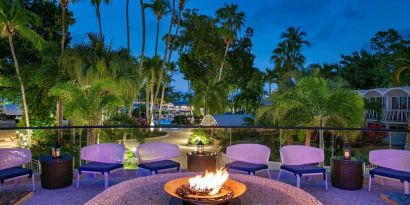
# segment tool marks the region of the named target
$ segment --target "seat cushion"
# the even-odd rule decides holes
[[[5,180],[25,175],[29,175],[29,178],[31,178],[32,174],[33,173],[31,169],[29,169],[18,167],[11,167],[13,168],[9,168],[1,170],[0,171],[0,180],[1,184],[4,183]]]
[[[247,162],[239,161],[235,161],[225,165],[226,168],[229,169],[237,170],[242,171],[248,172],[248,174],[253,173],[254,173],[257,171],[268,169],[268,166],[265,164],[256,164]]]
[[[302,175],[306,174],[323,173],[324,178],[325,177],[326,171],[326,169],[312,164],[306,164],[304,165],[282,165],[280,168],[280,169],[285,170],[289,172],[293,173],[296,175],[302,176]]]
[[[378,167],[371,170],[370,171],[369,173],[373,178],[375,174],[376,175],[392,178],[397,179],[403,182],[404,181],[410,181],[410,172],[398,171],[393,169],[381,167]]]
[[[101,172],[102,174],[106,172],[108,173],[113,170],[124,167],[123,166],[123,164],[115,163],[107,163],[95,162],[92,162],[88,163],[79,167],[80,168],[78,168],[80,175],[82,171],[97,172]]]
[[[141,168],[148,170],[152,172],[153,170],[156,174],[159,170],[171,169],[172,168],[177,168],[179,171],[180,166],[181,165],[177,162],[170,160],[162,160],[160,161],[150,162],[146,163],[138,164],[138,167]]]

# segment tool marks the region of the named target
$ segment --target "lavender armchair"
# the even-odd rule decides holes
[[[389,149],[384,149],[380,150],[374,150],[369,153],[369,163],[379,166],[369,171],[369,184],[368,191],[371,191],[372,180],[375,176],[379,177],[382,185],[383,185],[383,178],[401,181],[404,185],[404,190],[405,194],[409,194],[410,170],[410,151]]]
[[[161,142],[148,142],[150,143],[145,143],[138,146],[136,151],[136,155],[138,162],[138,168],[149,171],[152,175],[158,174],[159,171],[166,170],[175,169],[180,172],[180,163],[174,161],[170,159],[180,157],[180,151],[178,145]]]
[[[0,151],[0,190],[1,192],[1,187],[4,182],[10,180],[15,180],[23,177],[27,177],[32,179],[32,190],[35,191],[35,180],[32,169],[23,168],[22,165],[30,163],[32,159],[32,155],[30,150],[21,148],[2,148]]]
[[[325,183],[325,188],[327,192],[328,188],[326,170],[314,164],[320,163],[324,161],[324,151],[321,149],[313,147],[298,145],[289,145],[281,148],[280,153],[282,165],[281,165],[277,180],[279,180],[281,176],[282,172],[287,172],[293,174],[297,177],[297,187],[300,188],[300,181],[303,176],[322,175]]]
[[[228,170],[235,170],[239,171],[246,172],[250,175],[255,175],[256,172],[262,171],[266,171],[270,179],[271,178],[268,167],[268,163],[271,151],[267,146],[258,144],[239,144],[233,145],[227,147],[226,155],[232,162],[225,165]]]
[[[105,183],[105,189],[108,188],[108,177],[110,173],[123,169],[123,164],[125,152],[125,148],[122,144],[106,143],[104,144],[96,144],[85,147],[82,148],[80,154],[80,159],[87,161],[87,164],[83,165],[78,168],[77,179],[77,188],[79,188],[80,175],[83,173],[101,174],[104,175]]]

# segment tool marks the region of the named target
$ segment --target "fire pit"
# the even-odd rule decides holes
[[[219,205],[224,204],[238,204],[238,197],[245,193],[246,189],[245,185],[235,180],[229,179],[229,175],[227,171],[220,169],[214,173],[212,172],[208,173],[207,171],[204,175],[198,175],[194,177],[189,177],[177,178],[172,180],[168,182],[164,185],[164,189],[167,193],[175,198],[182,200],[184,203],[182,204],[197,204],[201,205],[208,204],[215,204]]]

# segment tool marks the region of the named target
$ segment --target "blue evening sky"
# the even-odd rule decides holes
[[[255,66],[263,70],[267,67],[273,67],[270,58],[272,51],[280,40],[280,35],[290,26],[299,27],[308,34],[307,39],[311,43],[311,47],[303,49],[303,53],[307,59],[307,64],[314,63],[338,63],[341,54],[349,54],[357,50],[369,48],[370,38],[378,31],[393,28],[397,30],[404,36],[410,35],[410,0],[404,0],[188,0],[186,8],[197,8],[201,13],[214,16],[215,11],[226,3],[234,3],[239,5],[239,10],[246,12],[246,27],[250,26],[254,29],[253,50],[256,57]],[[107,42],[111,44],[113,48],[126,47],[125,0],[114,0],[109,6],[105,5],[101,6],[103,32]],[[98,32],[98,26],[95,9],[89,1],[81,1],[70,5],[69,9],[74,12],[76,22],[70,29],[75,44],[87,40],[86,32]],[[139,0],[130,0],[130,13],[131,47],[132,53],[136,56],[140,55],[141,37],[141,20]],[[150,10],[146,10],[147,41],[146,48],[146,55],[151,56],[154,54],[156,19]],[[174,85],[177,90],[185,92],[187,88],[187,82],[183,80],[182,75],[177,73],[174,77]],[[160,31],[161,38],[168,31],[169,16],[162,20]],[[164,53],[164,43],[160,42],[158,52]]]

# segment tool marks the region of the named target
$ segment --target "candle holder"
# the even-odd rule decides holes
[[[203,140],[199,140],[199,141],[196,145],[197,150],[195,151],[199,154],[203,154],[204,152],[204,146],[205,144],[201,141]]]
[[[57,141],[51,148],[51,155],[54,159],[58,159],[61,158],[61,147],[58,143]]]
[[[351,160],[351,147],[350,143],[345,142],[343,146],[343,159],[346,160]]]

